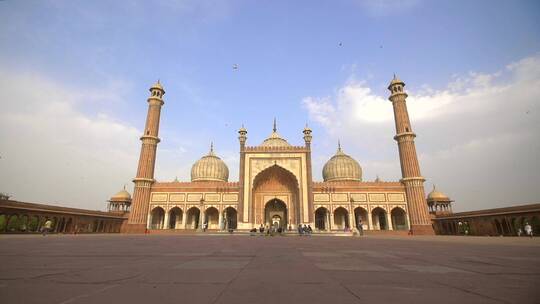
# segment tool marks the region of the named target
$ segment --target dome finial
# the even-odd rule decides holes
[[[274,116],[273,127],[273,132],[276,132],[277,130],[276,118]]]
[[[340,139],[338,139],[338,152],[342,152],[341,146]]]
[[[211,141],[210,150],[209,155],[214,155],[214,148],[213,141]]]

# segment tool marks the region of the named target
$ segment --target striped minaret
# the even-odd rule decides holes
[[[410,223],[410,227],[413,234],[435,234],[432,226],[427,203],[425,198],[424,185],[425,180],[421,174],[415,147],[414,140],[416,136],[412,129],[409,118],[406,103],[407,95],[404,90],[405,83],[399,80],[395,75],[388,87],[391,93],[389,99],[392,103],[394,112],[396,135],[394,138],[398,144],[402,176],[401,182],[405,185],[409,213]]]
[[[127,224],[124,231],[131,233],[139,233],[144,232],[147,224],[148,212],[151,191],[151,187],[154,182],[154,173],[157,145],[160,141],[158,136],[159,128],[161,107],[164,103],[163,98],[165,92],[159,81],[149,89],[150,93],[148,100],[148,112],[144,132],[140,139],[142,143],[138,166],[137,175],[133,180],[134,184],[134,190],[132,204]]]

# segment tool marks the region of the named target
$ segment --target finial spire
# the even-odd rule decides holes
[[[276,132],[277,130],[276,118],[274,116],[273,127],[273,132]]]
[[[341,146],[340,139],[338,139],[338,151],[341,152],[342,151]]]
[[[210,153],[214,154],[213,153],[214,151],[213,142],[214,141],[211,141],[210,149]]]

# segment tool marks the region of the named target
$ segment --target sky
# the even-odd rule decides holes
[[[339,139],[345,152],[358,160],[363,169],[363,180],[396,181],[401,177],[391,103],[386,88],[394,73],[407,84],[408,106],[427,194],[434,184],[453,199],[455,212],[540,202],[540,1],[429,1],[415,0],[393,1],[225,1],[158,1],[0,0],[0,190],[18,200],[100,210],[106,209],[106,200],[125,185],[132,192],[147,107],[148,88],[159,79],[165,89],[155,176],[158,181],[189,180],[191,164],[209,151],[210,141],[230,169],[230,181],[238,180],[239,148],[237,131],[243,124],[248,131],[248,145],[259,145],[272,131],[272,119],[277,118],[278,132],[293,145],[303,145],[302,131],[306,123],[313,129],[312,155],[314,180],[322,180],[322,166],[334,153]]]

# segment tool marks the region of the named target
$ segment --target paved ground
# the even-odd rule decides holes
[[[0,236],[0,303],[275,303],[467,303],[540,303],[540,239],[460,237],[318,237],[181,236],[177,235],[50,235],[46,237],[34,236]]]

